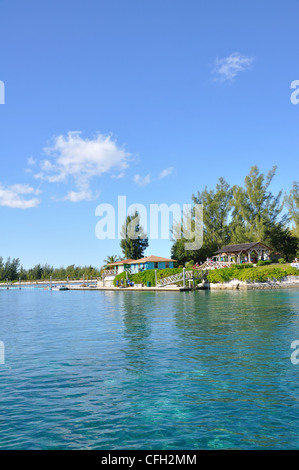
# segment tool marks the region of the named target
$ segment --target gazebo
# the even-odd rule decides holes
[[[231,245],[224,246],[217,251],[216,252],[213,258],[216,261],[224,261],[241,263],[243,261],[242,258],[243,257],[245,262],[249,262],[261,260],[267,260],[270,258],[271,248],[261,242],[253,242],[249,243],[246,243]]]

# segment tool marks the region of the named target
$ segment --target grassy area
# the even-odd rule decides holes
[[[279,264],[281,263],[272,263],[271,265],[265,266],[260,266],[256,268],[263,270],[264,269],[284,268],[282,269],[291,268],[291,263]]]
[[[277,263],[269,265],[253,267],[253,265],[237,265],[233,267],[213,270],[210,270],[207,276],[208,281],[212,283],[223,283],[235,279],[242,281],[252,281],[265,282],[269,279],[274,279],[278,280],[288,275],[295,275],[299,276],[299,270],[291,267],[290,263],[282,264]],[[147,270],[136,274],[128,274],[128,279],[136,284],[142,284],[146,286],[147,282],[151,282],[151,286],[155,286],[155,270]],[[168,268],[170,269],[157,270],[157,279],[165,278],[174,274],[182,272],[183,268]],[[121,279],[126,280],[126,273],[124,272],[115,277],[114,282],[114,286],[116,286],[117,280],[119,285],[121,284]]]
[[[275,264],[277,263],[265,266],[260,266],[244,269],[235,267],[212,270],[209,272],[207,278],[209,282],[214,283],[221,283],[228,282],[234,279],[242,281],[250,281],[265,282],[268,280],[279,280],[286,276],[291,275],[299,276],[299,269],[292,267],[289,263],[283,264]]]

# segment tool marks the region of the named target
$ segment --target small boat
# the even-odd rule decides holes
[[[56,286],[52,287],[52,290],[55,291],[64,291],[69,290],[69,288],[63,285],[61,286]]]

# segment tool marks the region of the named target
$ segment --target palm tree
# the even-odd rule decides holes
[[[106,269],[108,267],[107,265],[111,263],[114,263],[121,260],[120,259],[117,255],[113,255],[111,256],[107,256],[105,260],[104,261],[105,264],[104,265],[102,268],[102,269]]]

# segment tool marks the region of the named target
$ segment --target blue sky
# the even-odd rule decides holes
[[[148,208],[150,203],[191,203],[191,195],[206,186],[213,188],[221,175],[232,184],[241,184],[253,164],[266,173],[273,165],[279,166],[271,190],[289,190],[293,181],[298,180],[299,108],[290,102],[291,82],[299,78],[299,58],[298,1],[262,1],[142,0],[80,0],[46,1],[0,0],[0,79],[5,85],[5,104],[0,106],[0,180],[1,256],[19,257],[25,267],[47,262],[56,266],[72,264],[100,266],[106,255],[121,254],[118,240],[98,240],[95,235],[96,218],[95,209],[101,203],[117,204],[118,195],[126,195],[128,204],[142,203]],[[162,240],[151,242],[147,254],[169,256],[171,243]]]

